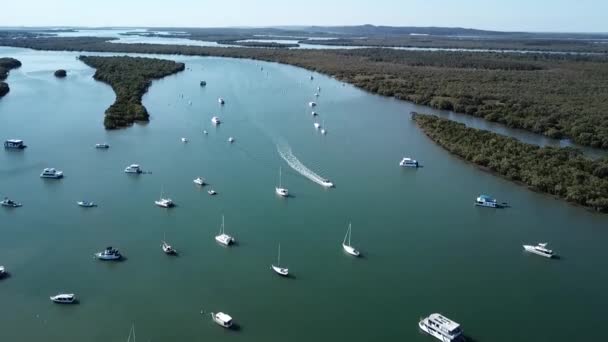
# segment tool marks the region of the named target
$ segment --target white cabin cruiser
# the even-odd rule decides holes
[[[529,245],[523,245],[524,250],[528,252],[532,253],[549,258],[553,258],[555,255],[552,250],[548,249],[547,247],[547,243],[539,243],[535,246]]]
[[[501,206],[497,201],[497,200],[487,195],[480,195],[476,198],[475,205],[478,206],[494,208],[500,208]]]
[[[399,164],[400,166],[405,167],[411,167],[415,168],[419,167],[418,161],[410,158],[403,158]]]
[[[233,243],[235,242],[235,238],[225,233],[224,216],[222,216],[222,224],[220,230],[220,234],[216,236],[215,235],[215,240],[219,243],[225,246],[229,246]]]
[[[77,202],[78,206],[88,208],[94,207],[98,206],[93,202],[87,201],[79,201]]]
[[[278,255],[277,266],[271,264],[271,269],[276,273],[282,276],[287,276],[289,275],[289,271],[288,268],[286,268],[280,267],[280,254],[281,248],[280,250],[280,245],[279,243],[278,250]]]
[[[56,303],[63,304],[71,304],[75,302],[76,298],[74,294],[58,294],[50,297],[50,300]]]
[[[460,341],[464,340],[463,332],[459,324],[438,313],[434,313],[418,322],[420,329],[443,342]]]
[[[360,256],[360,252],[353,247],[352,248],[351,242],[352,228],[350,223],[346,234],[343,241],[342,246],[345,252],[351,255],[356,257]]]
[[[139,164],[132,164],[128,166],[127,166],[124,171],[126,173],[140,174],[143,172]]]
[[[24,143],[23,140],[17,139],[9,139],[4,142],[4,147],[7,149],[23,149],[27,147]]]
[[[206,184],[204,178],[200,177],[198,177],[193,180],[194,183],[200,186],[204,186]]]
[[[23,205],[10,199],[7,197],[5,197],[1,202],[0,200],[0,205],[2,206],[15,208],[20,207]]]
[[[107,247],[104,251],[96,253],[95,256],[97,259],[110,261],[117,260],[121,259],[122,257],[121,253],[118,250],[111,247]]]
[[[224,312],[214,313],[212,311],[211,315],[214,322],[225,328],[229,328],[233,325],[233,321],[232,317],[227,314],[223,313]]]
[[[212,116],[211,122],[215,125],[219,125],[221,122],[219,117],[215,116],[213,118]]]
[[[109,144],[105,143],[97,143],[95,146],[95,148],[100,149],[108,149],[110,147]]]
[[[40,175],[41,178],[48,178],[55,179],[59,179],[63,177],[63,172],[55,169],[53,168],[45,168],[41,174]]]
[[[309,106],[311,107],[315,107],[317,104],[316,103],[311,101],[310,103],[309,101]]]

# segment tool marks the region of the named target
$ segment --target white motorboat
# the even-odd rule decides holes
[[[212,311],[211,315],[214,322],[225,328],[229,328],[233,325],[233,321],[232,317],[227,314],[223,313],[224,312],[214,313]]]
[[[63,177],[63,172],[55,169],[53,168],[45,168],[40,175],[41,178],[48,178],[55,179],[59,179]]]
[[[17,139],[9,139],[4,142],[4,147],[7,149],[23,149],[27,147],[24,143],[23,140]]]
[[[212,196],[216,195],[218,193],[214,190],[212,189],[208,191],[208,194]]]
[[[219,125],[221,122],[220,118],[216,116],[214,116],[213,118],[212,116],[211,122],[215,125]]]
[[[352,230],[350,222],[348,228],[342,244],[342,246],[345,252],[351,255],[356,257],[360,256],[360,252],[353,247],[352,248],[351,241]]]
[[[495,208],[500,208],[501,206],[497,201],[497,200],[487,195],[480,195],[476,198],[475,203],[476,207],[477,206]]]
[[[317,122],[315,122],[314,125],[315,129],[318,129],[322,126]]]
[[[279,186],[277,187],[275,187],[275,192],[280,196],[284,197],[288,197],[289,193],[288,189],[282,187],[282,170],[280,167],[279,172]]]
[[[218,102],[220,105],[224,105],[225,104],[225,100],[224,99],[220,97],[219,99],[218,97]]]
[[[181,140],[183,143],[187,143],[188,141],[188,139],[184,137],[182,137]]]
[[[110,146],[106,143],[97,143],[95,146],[95,148],[100,149],[108,149]]]
[[[70,304],[75,303],[77,297],[73,294],[58,294],[50,297],[50,300],[56,303],[63,304]]]
[[[87,201],[79,201],[77,202],[78,206],[88,208],[94,207],[98,206],[93,202]]]
[[[0,205],[6,207],[10,207],[15,208],[20,207],[23,205],[20,203],[16,202],[12,200],[7,197],[5,197],[1,202],[0,200]]]
[[[315,111],[312,111],[311,114],[314,118],[316,116],[319,114]]]
[[[220,230],[220,234],[216,236],[215,235],[215,240],[219,243],[225,246],[229,246],[233,243],[235,242],[235,238],[225,233],[224,216],[222,216],[222,224]]]
[[[310,103],[309,101],[309,106],[311,107],[315,107],[317,104],[316,103],[311,101]]]
[[[200,186],[204,186],[206,184],[204,178],[200,177],[198,177],[193,180],[194,183]]]
[[[118,250],[111,247],[107,247],[104,251],[96,253],[95,256],[98,259],[106,261],[112,261],[121,259],[122,257],[121,253]]]
[[[321,185],[327,188],[333,188],[334,186],[334,184],[330,181],[326,179],[325,179],[321,181]]]
[[[229,137],[228,140],[229,143],[232,143],[236,140],[232,137]]]
[[[555,255],[553,251],[547,248],[548,243],[539,243],[535,246],[529,245],[523,245],[524,250],[528,252],[532,253],[549,258],[553,258]]]
[[[409,158],[404,158],[400,161],[399,165],[402,167],[410,167],[415,168],[419,167],[419,165],[417,161],[413,159]]]
[[[286,268],[280,267],[280,254],[281,250],[280,245],[279,243],[278,250],[278,254],[277,265],[271,265],[272,270],[276,273],[282,276],[288,276],[289,272],[288,268]]]
[[[462,341],[464,340],[463,332],[459,324],[438,313],[434,313],[419,321],[419,326],[421,330],[443,342]]]
[[[132,164],[128,166],[127,166],[124,171],[125,173],[140,174],[143,172],[139,164]]]

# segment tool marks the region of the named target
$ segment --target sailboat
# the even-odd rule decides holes
[[[326,134],[325,123],[324,125],[324,120],[323,118],[321,129],[320,131],[322,135],[325,135]]]
[[[344,238],[342,246],[345,252],[346,252],[351,255],[356,257],[360,256],[360,252],[353,247],[351,246],[351,242],[352,228],[350,222],[348,227],[347,232]]]
[[[273,271],[282,276],[287,276],[289,273],[288,268],[284,268],[280,267],[280,245],[279,243],[278,250],[278,255],[277,266],[273,265],[271,265],[271,267],[273,270]]]
[[[166,242],[166,234],[164,234],[162,242],[161,247],[164,253],[170,255],[176,255],[177,253],[177,251],[170,245]]]
[[[168,198],[163,198],[163,190],[161,186],[161,191],[159,200],[158,200],[154,202],[157,206],[165,208],[169,208],[174,206],[172,199]]]
[[[135,329],[134,323],[129,332],[128,338],[127,342],[136,342]],[[131,339],[132,336],[132,341]]]
[[[222,224],[220,230],[220,234],[215,237],[215,240],[219,243],[225,246],[228,246],[236,241],[235,240],[231,235],[225,234],[224,216],[222,214]]]
[[[275,188],[276,195],[277,194],[283,197],[287,197],[289,194],[288,189],[282,187],[282,170],[280,167],[279,172],[279,186]]]

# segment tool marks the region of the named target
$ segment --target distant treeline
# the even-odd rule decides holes
[[[608,57],[603,55],[526,54],[503,53],[407,51],[387,49],[321,50],[264,49],[254,48],[222,48],[175,45],[127,44],[108,43],[105,38],[80,37],[74,38],[0,39],[0,45],[23,47],[44,50],[58,50],[174,54],[247,58],[290,64],[325,73],[372,92],[442,109],[464,113],[555,138],[569,138],[579,144],[608,149],[608,102],[605,97],[608,92]]]
[[[116,100],[105,112],[104,126],[108,129],[113,129],[130,125],[136,121],[149,121],[149,115],[141,100],[153,80],[161,78],[185,70],[184,64],[168,60],[136,57],[103,57],[81,56],[78,58],[91,67],[96,69],[94,76],[96,80],[104,82],[110,85],[116,94]]]
[[[584,157],[579,150],[568,148],[540,147],[519,142],[518,140],[486,131],[469,128],[463,124],[440,118],[435,116],[414,114],[413,119],[428,137],[449,151],[464,159],[477,165],[490,170],[512,181],[520,182],[535,190],[557,196],[568,201],[592,208],[597,211],[608,212],[608,159],[590,160]]]
[[[21,66],[21,62],[19,60],[12,58],[8,58],[0,58],[0,98],[7,94],[11,90],[6,82],[2,82],[8,77],[8,74],[11,69],[17,68]]]

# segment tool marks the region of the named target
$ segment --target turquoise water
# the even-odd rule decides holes
[[[287,66],[243,60],[165,56],[187,63],[188,70],[155,82],[143,100],[151,115],[150,123],[116,131],[103,130],[103,111],[115,100],[111,88],[90,78],[94,71],[75,59],[76,54],[0,48],[0,55],[16,57],[24,63],[7,78],[12,91],[0,101],[0,138],[23,138],[29,146],[24,152],[0,151],[0,196],[7,195],[25,205],[21,209],[0,211],[0,262],[12,275],[0,281],[0,329],[6,341],[125,341],[134,322],[139,340],[286,341],[434,341],[417,329],[418,318],[439,311],[462,324],[466,334],[475,341],[543,341],[602,340],[608,276],[603,250],[608,238],[608,218],[534,192],[483,172],[451,156],[424,136],[409,118],[409,112],[421,107],[372,95],[318,74]],[[304,166],[337,184],[328,191],[289,167],[277,151],[289,149]],[[552,260],[522,253],[522,244],[547,241],[563,258]],[[512,208],[498,211],[473,207],[472,200],[480,193],[488,193],[512,204]],[[344,254],[340,246],[349,222],[353,223],[353,243],[365,256],[357,260]],[[225,311],[234,317],[240,329],[228,332],[210,321],[210,311]],[[102,263],[91,256],[111,244],[127,257],[123,263]],[[316,110],[329,133],[323,137],[314,128],[309,106],[318,85],[322,88]],[[224,214],[227,232],[235,236],[239,245],[222,249],[214,240]],[[78,306],[53,305],[47,297],[60,292],[74,292],[82,299]],[[283,263],[294,277],[283,280],[269,270],[281,243]],[[55,167],[66,172],[63,181],[42,180],[38,176],[44,167]],[[279,167],[283,168],[283,182],[294,196],[284,200],[275,195]],[[178,206],[170,211],[153,206],[162,189]],[[398,168],[403,156],[416,157],[425,167],[415,170]],[[168,258],[159,248],[163,234],[181,255]],[[133,177],[121,172],[133,162],[152,173]],[[79,209],[74,202],[83,199],[96,201],[99,208]],[[191,181],[200,175],[211,184],[200,190]],[[68,69],[68,78],[58,80],[51,74],[58,68]],[[209,121],[216,114],[225,122],[216,129]],[[92,148],[101,141],[112,145],[106,152]],[[205,193],[211,187],[219,192],[214,198]],[[218,96],[227,100],[224,108],[217,105]]]

